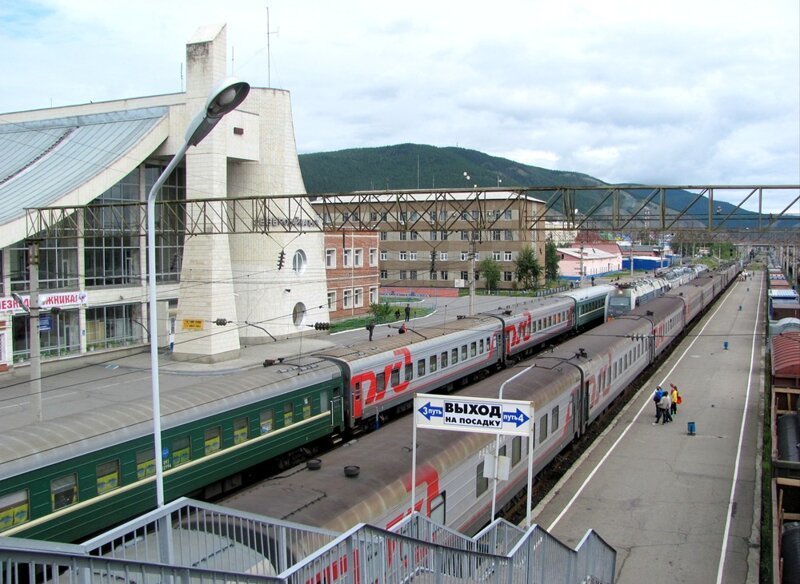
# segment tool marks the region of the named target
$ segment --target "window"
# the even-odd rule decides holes
[[[387,232],[383,231],[382,230],[379,234],[379,240],[381,241],[385,241],[388,239],[388,235]]]
[[[350,289],[344,289],[343,292],[343,308],[345,309],[352,308],[352,301],[353,291]]]
[[[464,280],[468,280],[469,276],[467,271],[461,271],[460,274],[460,279]]]
[[[454,365],[458,363],[458,349],[454,347],[451,351],[451,361]]]
[[[410,270],[410,279],[413,280],[417,280],[418,276],[418,271],[416,270]]]
[[[434,230],[429,232],[429,238],[432,242],[433,241],[437,240],[437,231]]]
[[[390,378],[391,386],[394,387],[398,386],[400,382],[400,373],[399,369],[393,369]],[[386,385],[380,385],[379,383],[378,388],[383,389]]]
[[[293,257],[293,270],[296,274],[300,275],[304,273],[307,263],[307,259],[305,253],[301,250],[297,250]]]
[[[399,273],[399,278],[400,280],[404,280],[407,279],[407,273],[405,270],[401,270]]]
[[[410,239],[413,240],[418,240],[419,236],[418,232],[414,230],[415,231],[411,231],[411,235]]]
[[[284,404],[283,409],[283,423],[284,427],[289,426],[293,423],[293,404],[290,402]]]
[[[468,241],[469,239],[469,233],[466,231],[462,231],[464,230],[460,231],[460,240],[464,241]]]
[[[249,429],[249,421],[247,417],[234,419],[233,428],[233,441],[234,445],[240,444],[248,440],[249,436],[248,427]]]
[[[477,468],[476,477],[476,497],[481,495],[487,491],[488,487],[488,479],[484,477],[484,460],[478,464]]]
[[[336,310],[336,302],[337,300],[336,295],[336,291],[329,291],[327,294],[327,306],[329,310]]]
[[[354,296],[354,306],[357,307],[362,307],[363,305],[363,289],[361,288],[357,288],[353,290]]]
[[[413,365],[409,363],[405,365],[405,369],[404,374],[405,381],[411,381],[413,378]]]
[[[437,371],[437,356],[432,354],[429,358],[429,368],[431,373]]]
[[[440,234],[440,238],[443,242],[444,241],[448,240],[448,237],[449,235],[447,231],[441,231]]]
[[[183,437],[174,440],[172,443],[172,451],[171,462],[173,467],[177,467],[190,461],[191,457],[190,439],[187,437]]]
[[[507,241],[513,241],[513,235],[511,230],[504,230],[504,239]]]
[[[522,440],[522,436],[515,436],[512,441],[512,451],[511,462],[512,466],[516,465],[521,459],[522,455],[521,448]]]
[[[380,253],[380,260],[385,261],[388,259],[388,252],[384,250],[383,249]]]
[[[448,365],[448,355],[447,351],[445,351],[441,353],[440,358],[441,367],[445,369]]]
[[[426,373],[426,364],[424,359],[419,359],[417,363],[417,377],[421,377],[425,375]]]
[[[381,270],[380,271],[380,279],[388,279],[388,270],[383,269]]]
[[[120,485],[119,460],[115,460],[97,465],[96,470],[96,478],[97,494],[100,495],[118,488]]]
[[[331,269],[336,267],[336,249],[326,249],[326,268]]]
[[[482,338],[479,342],[479,349],[478,351],[481,355],[484,351],[484,342]]]
[[[494,241],[500,241],[501,237],[501,234],[500,230],[491,230],[491,240]]]
[[[137,476],[137,480],[141,480],[145,478],[156,474],[154,449],[152,448],[136,452],[136,456]]]
[[[448,259],[448,252],[444,251],[440,252],[439,253],[439,259],[442,261],[447,261]]]
[[[323,390],[320,394],[320,413],[329,412],[329,397],[327,392]]]
[[[493,252],[492,253],[492,259],[496,261],[500,261],[502,256],[501,252],[495,251]]]
[[[511,220],[512,218],[512,212],[510,209],[505,211],[505,216],[503,217],[507,220]]]
[[[437,272],[435,271],[431,271],[429,274],[429,279],[432,280],[437,280]]]
[[[311,405],[311,401],[310,397],[303,397],[303,419],[307,419],[311,417],[311,412],[312,410]]]
[[[55,511],[72,505],[78,502],[77,479],[75,474],[71,474],[51,481],[51,488],[50,486],[52,510]]]
[[[400,234],[400,240],[403,241],[407,240],[407,232],[405,231],[401,231]]]
[[[14,526],[27,522],[29,518],[29,497],[27,489],[0,496],[0,532],[9,529]]]
[[[440,279],[443,280],[447,280],[449,275],[448,272],[448,271],[443,270],[441,271],[440,272]]]
[[[513,277],[513,272],[512,272],[507,271],[503,272],[503,280],[507,282],[508,282],[512,281]]]
[[[358,248],[354,250],[355,256],[355,267],[363,267],[363,250],[362,248]]]
[[[369,290],[369,301],[370,305],[374,304],[378,304],[379,300],[378,289],[377,287],[370,287]]]
[[[547,437],[548,433],[548,415],[544,414],[540,419],[540,428],[539,443],[543,443]]]
[[[551,433],[554,433],[557,429],[559,425],[559,406],[557,405],[552,409],[551,414]]]
[[[343,249],[343,263],[344,267],[353,267],[353,249]]]
[[[504,254],[504,261],[512,261],[512,252],[508,251],[505,251]]]
[[[475,357],[477,354],[477,343],[473,341],[470,345],[470,357]]]
[[[369,251],[369,265],[375,267],[373,266],[377,266],[378,250],[375,248],[370,248]]]
[[[400,251],[399,254],[399,260],[402,261],[407,261],[408,256],[407,251]]]
[[[467,351],[467,346],[466,344],[461,346],[461,359],[462,361],[467,359],[468,354]]]
[[[409,252],[409,260],[412,261],[416,261],[417,259],[417,253],[416,251],[413,251]]]
[[[209,428],[204,431],[204,451],[205,455],[209,455],[220,450],[221,446],[221,433],[219,427],[212,428]]]
[[[260,417],[260,425],[261,435],[266,434],[270,432],[274,427],[273,412],[272,408],[261,412]]]
[[[462,262],[465,261],[467,261],[469,258],[469,253],[465,251],[461,251],[460,254],[460,258]]]

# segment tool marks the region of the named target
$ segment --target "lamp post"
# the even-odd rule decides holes
[[[232,78],[226,78],[214,87],[208,97],[204,108],[193,119],[189,125],[185,134],[184,142],[170,162],[158,178],[149,192],[147,199],[147,251],[149,302],[148,306],[149,320],[151,382],[153,409],[153,425],[156,474],[156,486],[157,504],[159,508],[164,506],[163,461],[161,438],[160,399],[158,365],[156,295],[155,211],[155,197],[167,178],[183,159],[189,147],[198,145],[211,131],[224,115],[238,107],[246,97],[250,89],[249,83]]]

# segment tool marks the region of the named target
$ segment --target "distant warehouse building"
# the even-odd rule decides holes
[[[543,270],[546,238],[543,224],[531,226],[545,206],[542,201],[529,196],[518,196],[508,192],[486,192],[479,195],[467,192],[447,192],[447,204],[436,200],[436,194],[423,192],[403,193],[401,198],[376,192],[339,196],[334,200],[317,199],[314,205],[327,224],[345,224],[349,222],[368,225],[380,235],[380,288],[388,292],[398,289],[433,295],[446,294],[458,286],[468,286],[471,275],[471,253],[475,254],[475,278],[477,288],[483,283],[479,265],[484,258],[493,258],[500,265],[500,289],[514,290],[517,285],[515,274],[517,255],[526,246],[531,246]],[[461,211],[452,211],[458,205]]]

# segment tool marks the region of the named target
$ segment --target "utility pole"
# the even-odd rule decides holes
[[[470,249],[470,269],[469,280],[470,286],[469,309],[469,315],[472,316],[475,314],[474,308],[475,302],[475,276],[476,246],[475,231],[471,232]]]
[[[28,260],[29,268],[29,307],[25,307],[18,294],[14,296],[17,301],[28,313],[29,318],[30,382],[31,407],[33,415],[33,421],[37,423],[43,421],[41,382],[41,365],[39,327],[39,314],[40,316],[38,271],[39,259],[39,242],[35,240],[29,240],[29,256]]]
[[[579,288],[583,288],[584,272],[583,256],[584,254],[584,246],[582,243],[579,250],[580,252],[580,256],[579,273],[580,271],[579,278]]]

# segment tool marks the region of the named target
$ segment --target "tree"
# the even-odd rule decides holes
[[[556,244],[552,240],[548,240],[545,249],[545,279],[552,282],[557,280],[559,276],[558,253]]]
[[[522,284],[525,289],[531,289],[535,288],[537,284],[542,271],[537,258],[531,246],[527,245],[517,254],[516,265],[516,277]]]
[[[377,323],[390,322],[392,314],[392,310],[388,303],[384,303],[382,304],[370,304],[370,311],[374,318]]]
[[[479,270],[484,276],[486,283],[486,287],[487,291],[497,288],[497,284],[500,280],[500,266],[497,261],[490,257],[487,257],[480,262],[479,266]]]

